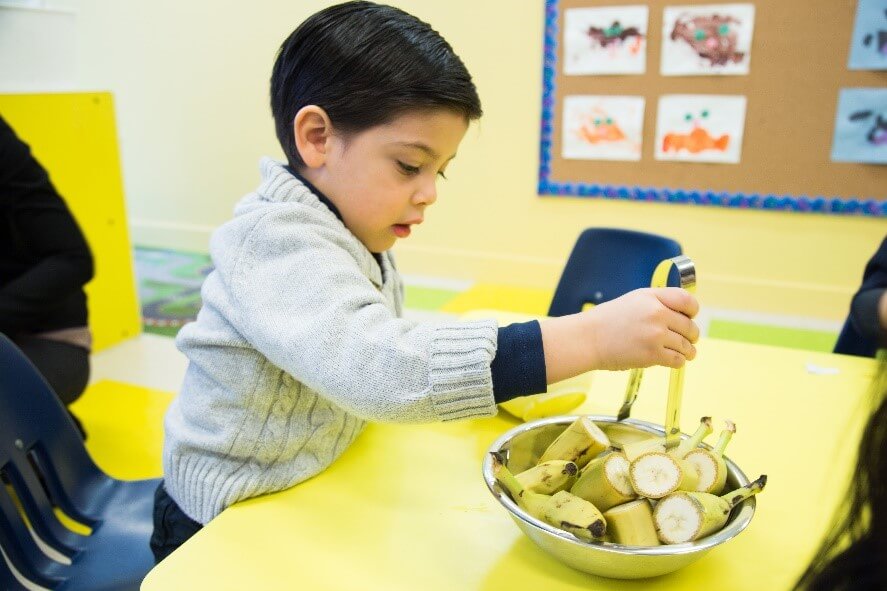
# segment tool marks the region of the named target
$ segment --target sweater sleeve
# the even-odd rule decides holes
[[[867,339],[881,346],[887,346],[887,333],[880,320],[878,304],[887,287],[887,238],[885,238],[876,252],[866,265],[862,285],[852,300],[849,316],[849,320],[857,332]]]
[[[18,138],[7,124],[0,120],[0,199],[7,214],[6,222],[17,240],[34,260],[26,271],[0,287],[0,332],[13,333],[31,328],[50,305],[81,289],[93,277],[93,259],[85,238],[66,205],[54,188],[46,172],[31,154],[27,145]]]
[[[237,262],[220,270],[235,309],[225,313],[238,331],[266,358],[307,386],[356,416],[378,422],[426,422],[492,415],[496,413],[490,367],[496,351],[497,326],[493,320],[466,322],[416,322],[396,317],[386,304],[383,293],[367,276],[354,252],[353,237],[319,223],[311,225],[282,207],[276,212],[264,215],[246,235]]]
[[[882,347],[887,346],[887,329],[882,325],[879,314],[879,308],[880,300],[887,291],[885,287],[868,289],[857,293],[852,301],[850,315],[850,320],[854,327],[861,335]]]

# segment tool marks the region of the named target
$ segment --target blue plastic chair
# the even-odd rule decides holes
[[[652,275],[659,262],[682,254],[681,245],[672,239],[657,235],[629,230],[609,228],[589,228],[580,234],[565,266],[548,312],[548,316],[562,316],[580,312],[587,303],[598,304],[611,300],[640,287],[649,287]],[[677,273],[674,278],[670,277],[669,285],[677,285]]]
[[[107,476],[93,463],[73,422],[64,407],[32,364],[8,338],[0,333],[0,478],[0,546],[14,569],[24,578],[37,585],[65,591],[138,589],[141,581],[154,564],[148,541],[152,532],[153,494],[160,480],[120,481]],[[53,512],[55,506],[68,516],[93,529],[87,537],[65,528]],[[0,556],[0,589],[25,589]],[[71,565],[51,559],[35,542],[33,535],[71,560]],[[19,506],[27,518],[27,524],[22,517]]]

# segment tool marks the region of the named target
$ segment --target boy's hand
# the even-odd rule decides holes
[[[698,302],[688,291],[678,288],[647,288],[633,291],[618,298],[599,305],[585,313],[589,318],[590,324],[587,345],[591,351],[593,368],[619,370],[657,365],[679,368],[697,355],[693,345],[699,338],[699,329],[691,319],[698,313]]]

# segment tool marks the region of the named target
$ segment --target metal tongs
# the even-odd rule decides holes
[[[680,439],[680,409],[683,390],[684,367],[676,369],[672,369],[670,375],[665,424],[666,439],[665,444],[666,450],[678,445]],[[677,269],[680,279],[680,287],[691,292],[695,291],[696,283],[696,276],[695,265],[689,257],[683,255],[661,261],[655,270],[651,282],[651,287],[667,287],[668,276],[673,265]],[[631,408],[637,397],[643,374],[643,369],[633,369],[630,373],[624,402],[617,415],[617,420],[622,421],[630,416]]]

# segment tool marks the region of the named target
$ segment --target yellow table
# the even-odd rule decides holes
[[[789,588],[817,545],[843,491],[866,411],[863,404],[875,366],[872,360],[705,339],[698,346],[699,355],[686,372],[682,427],[691,432],[702,414],[714,416],[718,430],[724,417],[735,420],[739,428],[727,454],[754,479],[760,472],[770,475],[767,488],[758,499],[757,512],[747,531],[680,572],[654,579],[626,581],[599,578],[575,571],[544,553],[523,535],[485,488],[479,467],[488,444],[518,421],[503,415],[489,419],[420,426],[372,425],[338,461],[320,476],[284,492],[253,499],[229,508],[148,575],[143,590],[202,589],[273,589],[389,591],[602,590],[780,590]],[[614,414],[621,404],[628,372],[597,372],[582,412]],[[668,370],[657,368],[647,371],[632,416],[661,423],[664,417]]]

